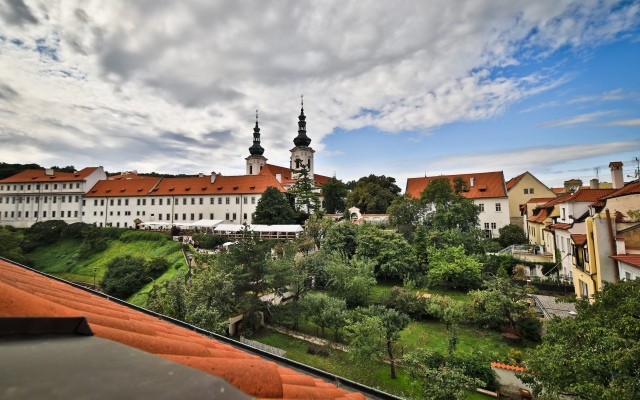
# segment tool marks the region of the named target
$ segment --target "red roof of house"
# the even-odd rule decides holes
[[[581,188],[562,201],[563,202],[594,202],[605,196],[609,195],[616,191],[616,189],[595,189]]]
[[[95,171],[98,167],[88,167],[79,171],[73,172],[66,172],[54,171],[52,175],[46,175],[46,169],[32,169],[26,170],[7,178],[0,180],[0,183],[19,183],[42,182],[80,181],[84,180],[89,175]]]
[[[291,169],[267,163],[263,167],[258,174],[263,176],[280,174],[282,177],[282,184],[285,186],[295,183],[295,179],[292,178],[292,174]],[[320,186],[326,182],[330,177],[325,176],[317,174],[314,174],[314,180],[316,185]]]
[[[587,240],[587,238],[586,234],[573,234],[572,233],[571,238],[576,245],[581,246],[585,244]]]
[[[249,395],[266,399],[366,399],[361,393],[348,392],[322,380],[295,371],[218,341],[91,293],[74,287],[33,271],[0,260],[0,315],[8,317],[43,316],[47,317],[84,316],[94,334],[99,337],[115,341],[157,355],[222,378]]]
[[[545,197],[541,198],[532,198],[527,201],[527,203],[546,203],[555,199],[557,199],[554,197]]]
[[[159,177],[158,177],[139,175],[135,172],[123,172],[122,174],[109,176],[107,179],[112,180],[121,180],[140,179],[159,179]]]
[[[559,187],[561,188],[551,188],[551,190],[555,193],[559,194],[564,192],[564,187]]]
[[[415,198],[419,198],[421,194],[431,181],[444,178],[449,180],[453,186],[454,178],[459,177],[465,180],[469,186],[469,191],[462,193],[464,197],[473,199],[480,198],[488,198],[507,197],[506,189],[504,179],[503,171],[497,171],[495,172],[476,173],[468,174],[446,175],[428,177],[412,178],[408,178],[407,182],[406,193]],[[472,188],[470,185],[471,178],[474,178],[474,183]]]
[[[120,197],[143,196],[148,195],[152,188],[159,182],[161,178],[155,178],[151,179],[100,180],[83,196],[88,197]]]
[[[626,185],[621,188],[617,189],[608,189],[614,191],[604,196],[599,199],[600,201],[612,198],[625,196],[627,195],[640,194],[640,181],[636,181]]]
[[[613,259],[620,261],[637,268],[640,268],[640,254],[625,254],[621,255],[615,255],[609,256]]]
[[[610,162],[609,166],[610,168],[613,167],[622,167],[623,165],[623,163],[621,162]]]
[[[573,226],[570,224],[561,223],[557,223],[555,224],[549,225],[555,229],[560,229],[567,230],[571,228]]]
[[[524,175],[528,173],[526,172],[512,178],[508,181],[505,183],[507,190],[509,190],[517,184],[524,176]]]
[[[284,189],[274,176],[264,175],[254,175],[226,176],[218,175],[212,184],[210,175],[201,177],[179,178],[164,178],[150,194],[155,195],[169,196],[176,195],[199,195],[206,194],[210,195],[221,194],[262,194],[269,187],[274,187],[284,193]]]

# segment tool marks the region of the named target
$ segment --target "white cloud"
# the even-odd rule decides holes
[[[595,112],[582,114],[562,119],[544,122],[545,123],[538,124],[538,126],[543,127],[571,127],[576,125],[583,124],[595,121],[602,117],[607,115],[611,115],[615,111],[597,111]]]
[[[111,170],[128,169],[189,172],[207,167],[227,174],[243,173],[242,159],[251,143],[254,109],[260,109],[264,153],[272,162],[286,162],[297,128],[298,94],[305,93],[310,136],[317,151],[322,149],[322,139],[336,129],[354,130],[368,126],[394,133],[409,130],[423,131],[457,121],[484,119],[499,115],[515,102],[561,83],[565,77],[532,73],[523,76],[495,74],[496,70],[563,47],[590,47],[610,41],[639,22],[639,4],[614,5],[599,1],[543,1],[522,3],[487,1],[391,2],[365,1],[186,1],[175,2],[73,1],[32,0],[11,2],[16,6],[1,13],[11,20],[1,29],[0,112],[12,116],[4,118],[0,133],[3,143],[0,158],[8,162],[24,162],[24,154],[39,155],[32,161],[65,164],[71,159],[80,166],[99,163]]]
[[[610,126],[615,126],[636,127],[640,127],[640,118],[636,118],[634,119],[630,119],[616,120],[608,122],[603,125]]]

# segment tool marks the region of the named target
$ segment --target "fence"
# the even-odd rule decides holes
[[[286,351],[279,349],[275,347],[263,344],[259,342],[247,339],[243,336],[240,337],[240,342],[264,351],[281,357],[286,358]]]

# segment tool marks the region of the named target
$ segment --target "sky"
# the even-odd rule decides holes
[[[548,186],[559,187],[567,179],[612,181],[608,163],[622,160],[626,180],[633,179],[640,151],[640,1],[484,0],[349,1],[122,0],[0,0],[0,162],[37,163],[44,167],[74,165],[77,169],[101,165],[109,172],[128,171],[186,174],[218,172],[224,175],[244,175],[257,110],[267,162],[287,167],[296,132],[302,94],[311,146],[315,151],[315,172],[347,181],[371,174],[393,176],[404,191],[407,178],[445,174],[502,171],[507,180],[528,170]]]

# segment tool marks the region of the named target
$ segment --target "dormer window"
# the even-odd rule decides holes
[[[252,186],[251,185],[250,190],[254,190],[255,188],[255,186]]]
[[[233,190],[238,190],[238,186],[234,186],[236,187],[233,187]]]

